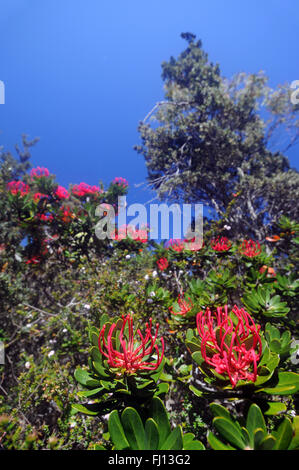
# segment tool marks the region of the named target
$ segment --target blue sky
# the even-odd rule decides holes
[[[0,0],[0,78],[6,85],[6,104],[0,106],[0,144],[9,150],[21,141],[21,134],[25,133],[31,138],[40,137],[40,141],[32,151],[34,165],[46,166],[56,175],[59,183],[65,185],[85,181],[90,184],[97,184],[100,179],[107,185],[116,176],[124,176],[130,183],[129,202],[145,202],[152,196],[140,189],[135,189],[133,185],[146,180],[146,170],[143,158],[132,149],[139,141],[137,126],[157,101],[163,98],[163,84],[161,78],[161,62],[179,54],[185,47],[185,43],[180,37],[181,32],[192,32],[203,41],[203,46],[212,61],[220,64],[222,75],[229,77],[240,71],[253,73],[264,70],[269,77],[271,86],[299,79],[298,43],[299,19],[299,0],[191,0],[111,1],[87,0]],[[288,154],[292,164],[298,168],[298,146]]]

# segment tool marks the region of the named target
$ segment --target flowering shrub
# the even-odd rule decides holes
[[[229,250],[231,248],[232,244],[232,242],[227,239],[229,238],[225,237],[221,237],[219,236],[210,241],[210,245],[213,251],[224,252]]]
[[[31,180],[35,179],[33,178],[49,177],[50,174],[48,169],[43,167],[39,167],[31,169],[30,174]]]
[[[11,194],[16,195],[24,196],[28,194],[30,190],[29,186],[23,182],[21,181],[12,181],[8,183],[7,184],[7,189]]]
[[[188,298],[189,302],[183,298],[181,297],[183,296],[179,295],[178,299],[174,306],[170,306],[169,309],[172,315],[176,315],[180,316],[185,317],[187,313],[191,311],[193,307],[193,304],[190,298],[189,299]]]
[[[164,339],[161,337],[161,353],[156,343],[159,326],[157,323],[154,338],[151,331],[152,329],[152,319],[150,318],[148,323],[146,323],[146,331],[144,337],[139,328],[137,332],[139,339],[134,336],[133,323],[133,318],[130,314],[122,318],[122,326],[120,330],[118,338],[112,336],[116,328],[116,322],[110,326],[109,330],[105,335],[106,324],[103,325],[99,335],[99,349],[102,355],[108,359],[107,363],[111,368],[115,368],[122,372],[130,374],[142,370],[156,370],[162,362],[164,351]],[[152,358],[153,355],[157,355],[155,359]]]
[[[197,328],[201,341],[201,354],[204,361],[215,370],[215,373],[228,377],[233,387],[235,387],[238,381],[242,380],[255,382],[257,377],[257,365],[262,353],[262,342],[259,334],[260,326],[255,324],[250,315],[243,308],[239,309],[235,304],[230,315],[229,314],[227,304],[224,308],[218,307],[216,312],[212,313],[209,308],[204,312],[198,313],[196,320]]]
[[[261,252],[262,251],[260,243],[256,241],[250,240],[244,240],[241,245],[240,248],[240,250],[241,254],[245,256],[250,258],[258,256]]]
[[[157,264],[158,268],[162,271],[164,271],[169,265],[167,258],[161,258],[157,260]]]

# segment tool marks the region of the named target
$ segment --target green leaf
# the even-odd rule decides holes
[[[171,429],[166,409],[162,401],[158,397],[154,397],[151,401],[150,408],[150,415],[156,423],[158,427],[159,433],[159,448],[161,448],[162,443],[166,440],[170,433]]]
[[[250,438],[250,443],[253,448],[254,444],[254,434],[256,429],[261,429],[264,433],[265,436],[267,434],[267,430],[264,418],[260,408],[255,404],[253,403],[250,407],[247,416],[246,423],[246,427],[248,431]]]
[[[203,392],[199,390],[195,387],[193,385],[189,385],[190,392],[191,390],[197,397],[201,397],[203,394]]]
[[[129,443],[132,450],[144,450],[145,444],[145,433],[142,421],[139,414],[135,409],[131,407],[126,407],[121,416],[121,420],[126,437],[126,438]]]
[[[90,416],[94,416],[98,415],[99,411],[93,411],[89,409],[85,406],[81,404],[72,404],[72,408],[78,411]]]
[[[274,415],[276,415],[284,411],[286,411],[287,407],[284,403],[278,402],[267,402],[268,408],[264,413],[264,414],[269,416]]]
[[[299,389],[299,374],[292,372],[278,372],[278,382],[275,387],[266,387],[259,390],[273,395],[288,395],[297,393]]]
[[[272,450],[275,444],[275,439],[272,435],[268,435],[260,442],[259,446],[259,450]]]
[[[276,439],[275,445],[273,449],[274,450],[287,450],[291,442],[293,434],[292,424],[288,418],[284,418],[283,422],[281,423],[276,432],[273,432],[273,434]]]
[[[222,417],[217,417],[213,419],[213,423],[219,433],[231,444],[241,449],[244,449],[246,445],[244,439],[240,430],[238,426],[230,420],[226,418]]]
[[[158,450],[159,448],[159,432],[158,427],[156,423],[152,418],[148,418],[146,422],[145,423],[145,445],[144,449],[147,450]]]
[[[129,442],[127,441],[123,427],[120,420],[119,415],[117,410],[113,410],[110,415],[109,417],[108,426],[110,437],[117,450],[122,450],[131,448],[130,447]]]
[[[169,434],[167,438],[162,445],[161,444],[160,450],[180,450],[183,448],[183,444],[182,431],[180,426],[178,426]]]
[[[209,430],[207,437],[208,442],[212,449],[215,450],[235,450],[235,448],[225,444],[221,441],[210,431]]]
[[[212,412],[215,417],[220,416],[225,418],[233,422],[229,411],[223,406],[217,403],[214,403],[214,402],[210,404],[210,408]]]

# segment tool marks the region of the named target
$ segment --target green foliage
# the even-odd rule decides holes
[[[213,402],[210,406],[214,416],[213,424],[217,431],[220,439],[211,431],[208,434],[208,442],[213,450],[298,450],[298,417],[294,418],[293,423],[289,418],[285,417],[276,430],[268,433],[265,420],[261,410],[256,404],[251,404],[247,414],[246,422],[242,425],[239,421],[234,419],[228,411],[223,406]]]
[[[118,450],[204,450],[205,448],[201,442],[194,439],[194,434],[190,433],[183,435],[181,427],[179,426],[171,430],[171,427],[167,413],[162,401],[157,396],[151,400],[149,407],[149,415],[144,423],[137,410],[131,407],[125,408],[119,417],[119,411],[115,410],[109,416],[108,428],[111,440],[113,443],[113,449]]]

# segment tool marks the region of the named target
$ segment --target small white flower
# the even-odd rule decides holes
[[[149,275],[147,273],[144,277],[145,280],[148,280],[149,279]]]
[[[89,310],[91,308],[89,304],[85,304],[84,307],[85,309]]]
[[[155,269],[152,273],[152,277],[156,277],[158,274],[156,270]]]
[[[28,360],[25,364],[25,368],[28,369],[32,366],[31,365],[29,361]]]
[[[147,298],[147,303],[151,304],[152,302],[153,304],[153,299],[149,298],[148,300]]]
[[[130,259],[131,257],[130,253],[129,255],[128,253],[125,257],[126,259]]]
[[[55,353],[55,352],[56,351],[52,350],[48,353],[48,357],[52,357]]]
[[[155,297],[155,295],[156,295],[154,291],[152,291],[149,293],[150,297]]]
[[[231,230],[231,226],[227,225],[223,225],[225,226],[223,228],[227,230]]]
[[[61,331],[64,333],[66,333],[67,332],[67,328],[65,328]]]

